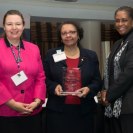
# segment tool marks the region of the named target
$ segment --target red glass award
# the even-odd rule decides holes
[[[75,95],[78,93],[80,92],[76,92],[77,90],[81,88],[81,72],[80,68],[63,68],[63,88],[64,92],[63,90],[62,94]]]

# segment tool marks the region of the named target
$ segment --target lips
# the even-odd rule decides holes
[[[126,32],[126,28],[122,27],[123,28],[117,28],[117,31],[120,33],[125,33]]]
[[[66,42],[72,42],[72,40],[68,39],[70,40],[63,40]]]
[[[12,35],[17,35],[19,33],[17,32],[11,32]]]

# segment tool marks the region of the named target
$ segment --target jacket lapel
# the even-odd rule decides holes
[[[86,61],[86,57],[85,57],[84,53],[80,47],[80,54],[78,67],[81,67],[85,62]]]
[[[109,67],[110,65],[111,61],[113,58],[116,52],[120,46],[122,41],[121,39],[120,41],[116,42],[113,47],[109,56],[108,63]]]

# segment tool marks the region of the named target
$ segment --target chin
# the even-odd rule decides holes
[[[120,35],[123,36],[127,34],[127,32],[119,32]]]

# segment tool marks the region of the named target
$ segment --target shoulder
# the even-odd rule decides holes
[[[95,54],[95,51],[88,49],[84,48],[80,48],[80,50],[86,53],[91,54]]]
[[[80,58],[85,59],[89,62],[92,62],[97,64],[98,63],[99,63],[97,55],[95,51],[88,49],[86,49],[82,48],[81,50],[80,48]]]
[[[128,42],[128,44],[127,45],[129,49],[132,48],[133,48],[133,31],[127,40]]]
[[[119,47],[122,42],[122,39],[118,39],[120,40],[115,41],[111,48],[111,51],[113,51],[117,48]]]
[[[4,38],[0,38],[0,47],[1,51],[3,48],[7,48]]]
[[[56,47],[58,48],[53,48],[48,50],[46,54],[46,57],[48,55],[52,55],[56,53],[57,50],[59,50],[63,51],[63,47]]]
[[[121,44],[123,40],[122,39],[118,39],[120,40],[115,41],[112,48],[114,47],[118,47],[116,46]]]
[[[0,43],[5,43],[4,38],[0,38]]]
[[[37,47],[37,45],[31,42],[29,42],[24,40],[22,41],[24,45],[24,46],[29,47],[27,46],[32,47]]]
[[[122,39],[120,39],[114,42],[116,43],[113,44],[120,44],[122,41]]]
[[[82,48],[80,49],[81,55],[82,56],[86,56],[92,59],[97,58],[97,55],[95,51],[88,49]]]
[[[28,49],[31,50],[39,50],[38,46],[35,44],[34,43],[23,40],[24,48],[28,50]]]

